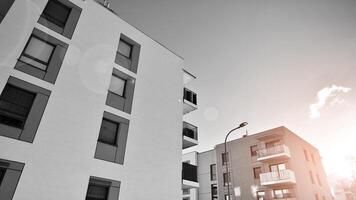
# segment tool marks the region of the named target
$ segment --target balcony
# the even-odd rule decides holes
[[[186,163],[182,163],[182,189],[197,188],[199,187],[199,185],[197,177],[197,166]]]
[[[183,149],[185,149],[194,146],[198,144],[198,128],[195,126],[186,122],[183,122],[183,129],[182,133],[183,139]]]
[[[257,151],[257,160],[260,161],[266,161],[274,159],[286,159],[291,157],[289,149],[286,145],[277,145],[279,146],[274,146],[269,148],[265,148]]]
[[[295,184],[296,182],[295,176],[294,172],[288,169],[286,170],[275,171],[271,172],[265,173],[260,174],[260,181],[262,186],[280,185],[283,184]]]
[[[183,99],[183,114],[185,114],[197,109],[197,94],[186,88],[184,88]]]

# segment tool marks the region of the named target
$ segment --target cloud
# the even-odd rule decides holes
[[[332,85],[331,87],[326,87],[318,91],[317,95],[318,99],[318,100],[316,103],[309,105],[310,113],[309,117],[313,119],[321,117],[320,116],[320,109],[324,107],[328,99],[335,96],[337,92],[338,93],[347,93],[351,91],[351,88],[349,88],[341,86]],[[339,98],[335,98],[331,103],[333,105],[339,104],[343,102],[343,100]]]

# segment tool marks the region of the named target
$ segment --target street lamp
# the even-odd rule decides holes
[[[228,170],[227,159],[227,144],[226,146],[227,139],[230,134],[231,133],[236,130],[245,126],[249,123],[246,122],[241,123],[238,127],[237,127],[229,131],[225,138],[224,146],[225,150],[224,154],[225,162],[226,171],[228,182],[227,180],[228,196],[228,200],[232,200],[230,198],[230,184],[231,178]]]

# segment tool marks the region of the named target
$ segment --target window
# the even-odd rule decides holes
[[[5,200],[12,199],[16,189],[18,183],[25,164],[21,163],[2,159],[0,159],[0,198]]]
[[[290,189],[275,189],[277,190],[273,190],[273,194],[275,199],[293,198],[292,194]]]
[[[313,171],[309,171],[309,173],[312,184],[315,184],[314,178],[312,172]]]
[[[4,87],[1,93],[0,98],[0,135],[28,142],[33,142],[37,129],[39,125],[46,106],[48,100],[50,95],[50,91],[34,85],[13,77],[10,77],[7,83]]]
[[[212,184],[211,186],[211,190],[212,200],[217,200],[218,198],[217,184]]]
[[[118,181],[111,180],[95,177],[90,177],[90,178],[87,191],[86,198],[85,200],[117,200],[119,197],[120,186],[120,182]]]
[[[24,62],[40,69],[46,71],[48,65],[52,54],[54,50],[55,46],[49,43],[48,43],[41,39],[34,36],[31,36],[31,37],[25,48],[24,52],[20,58],[20,60]]]
[[[98,141],[108,144],[112,145],[116,145],[117,141],[117,135],[119,128],[119,124],[115,122],[113,122],[104,118],[100,129],[99,137]]]
[[[261,171],[261,167],[257,167],[253,168],[254,177],[255,179],[259,179],[260,177]]]
[[[229,163],[229,154],[227,151],[225,155],[225,153],[222,153],[222,164],[225,165],[228,161]]]
[[[281,141],[279,140],[273,140],[275,141],[266,142],[266,144],[265,144],[267,149],[270,148],[281,145]]]
[[[188,101],[194,104],[195,105],[197,105],[197,97],[196,93],[193,92],[185,88],[184,87],[184,91],[183,98]]]
[[[263,191],[257,191],[256,197],[257,195],[257,200],[265,200],[266,199],[265,196],[265,192]]]
[[[113,75],[111,79],[109,90],[111,92],[121,96],[124,96],[125,86],[126,84],[126,80],[123,79],[114,75]]]
[[[229,198],[229,195],[225,195],[225,200],[232,200],[232,198]],[[232,197],[232,195],[230,193],[230,197]]]
[[[114,68],[113,71],[111,81],[109,86],[108,91],[106,102],[106,105],[113,107],[122,111],[130,114],[131,112],[133,99],[135,83],[135,79],[132,77]]]
[[[95,153],[95,158],[103,160],[120,164],[123,164],[124,162],[125,151],[129,125],[129,120],[126,119],[107,112],[104,113],[99,133],[98,140]]]
[[[318,174],[316,175],[317,181],[319,186],[323,186],[322,185],[319,175]]]
[[[140,49],[141,48],[139,44],[133,40],[122,34],[121,34],[116,55],[115,62],[116,63],[121,66],[135,73],[137,72],[138,63],[139,59]]]
[[[319,200],[319,198],[318,194],[315,194],[315,200]]]
[[[306,149],[302,150],[304,151],[305,160],[308,161],[309,161],[308,153]]]
[[[81,8],[80,8],[74,4],[67,0],[49,0],[43,11],[43,12],[38,22],[43,25],[58,33],[63,35],[66,37],[71,38],[73,34],[81,13]]]
[[[1,94],[0,99],[0,123],[10,126],[18,128],[23,129],[34,100],[35,98],[35,94],[14,86],[7,84]]]
[[[5,19],[5,17],[7,13],[11,7],[14,1],[15,0],[1,0],[0,3],[0,24],[2,21],[4,17]]]
[[[285,163],[282,163],[278,164],[270,165],[270,168],[271,172],[277,172],[281,171],[286,170],[286,166]]]
[[[118,49],[118,53],[119,53],[124,56],[128,58],[131,58],[132,47],[133,46],[122,39],[120,39]]]
[[[190,193],[190,189],[183,189],[183,195],[189,195]]]
[[[231,184],[231,179],[230,175],[231,177],[230,173],[229,171],[229,173],[225,173],[223,174],[223,178],[224,186],[232,185]]]
[[[254,157],[252,156],[257,156],[258,146],[256,145],[254,145],[250,147],[251,156]]]
[[[212,164],[211,166],[210,164],[210,180],[212,181],[216,180],[216,164]]]
[[[15,69],[23,72],[46,81],[50,83],[54,84],[58,75],[60,69],[66,52],[68,47],[68,45],[61,41],[37,29],[34,29],[19,59],[15,66]]]

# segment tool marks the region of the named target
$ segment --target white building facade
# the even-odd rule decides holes
[[[182,112],[187,112],[181,93],[193,95],[186,98],[190,107],[196,106],[196,95],[184,92],[182,76],[188,72],[182,72],[183,59],[121,19],[104,5],[92,0],[2,0],[0,4],[0,190],[0,200],[97,199],[115,200],[120,199],[182,199],[182,162],[181,157],[182,147],[185,143],[182,139]]]

